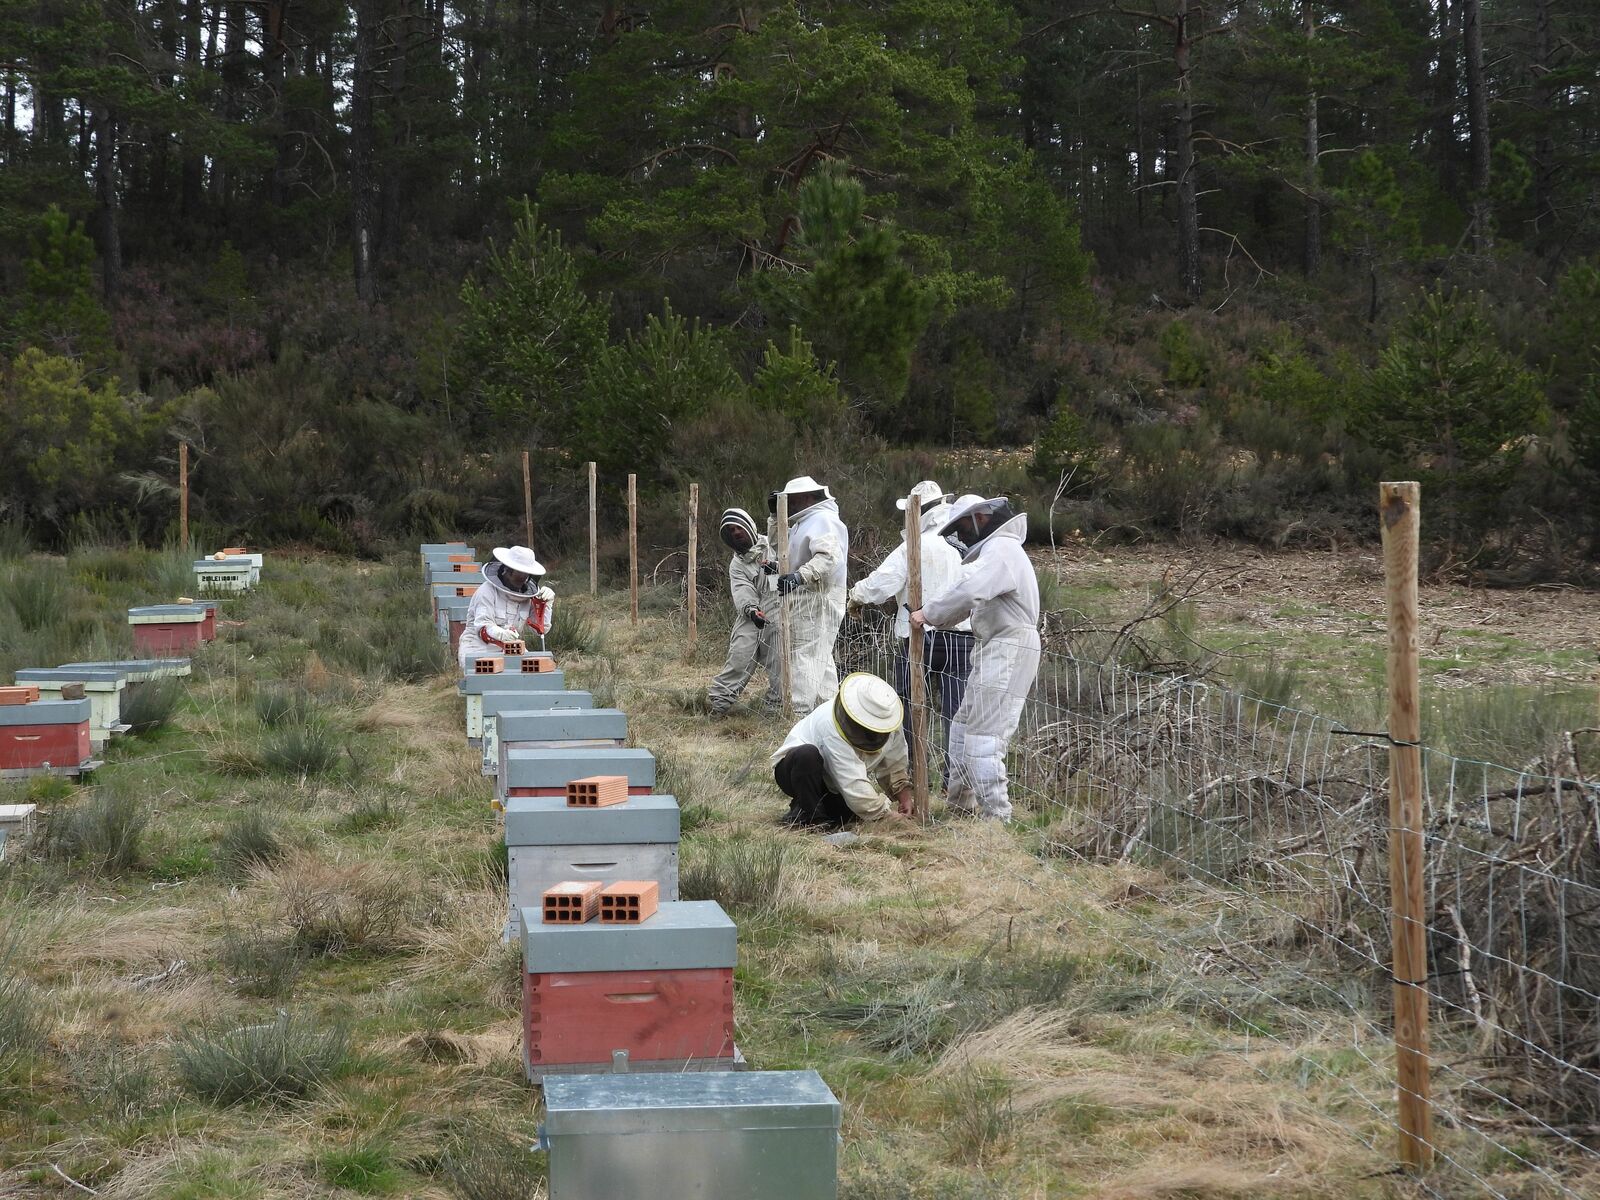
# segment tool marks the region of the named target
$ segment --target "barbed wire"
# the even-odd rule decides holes
[[[1380,1154],[1382,1130],[1397,1128],[1390,1008],[1376,993],[1390,983],[1389,735],[1347,728],[1337,720],[1179,673],[1150,672],[1046,649],[1007,762],[1012,803],[1041,822],[1044,853],[1061,858],[1143,865],[1187,885],[1181,911],[1141,920],[1138,934],[1164,949],[1168,969],[1200,982],[1209,1008],[1251,1041],[1268,1040],[1349,1100],[1368,1125],[1350,1125],[1353,1135]],[[1570,732],[1552,731],[1552,751],[1518,769],[1460,757],[1423,745],[1426,930],[1432,1027],[1434,1146],[1440,1166],[1415,1184],[1423,1194],[1515,1197],[1535,1178],[1545,1195],[1592,1197],[1600,1177],[1600,784],[1584,778]],[[845,623],[834,651],[842,674],[862,669],[892,680],[900,645],[886,616],[870,611]],[[1295,1018],[1308,1027],[1344,1029],[1357,1069],[1333,1069],[1286,1030]],[[935,784],[946,775],[936,680],[927,688],[929,776]],[[1132,954],[1149,957],[1110,929],[1098,930]]]

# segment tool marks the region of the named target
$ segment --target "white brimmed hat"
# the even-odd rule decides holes
[[[530,548],[523,546],[495,547],[491,553],[496,560],[513,570],[529,575],[541,575],[546,572]]]
[[[832,499],[831,493],[827,487],[817,481],[810,475],[790,479],[781,491],[781,494],[792,496],[814,493],[821,493],[825,499]]]
[[[839,701],[846,715],[865,730],[880,734],[890,734],[901,727],[904,715],[901,700],[891,685],[877,676],[866,673],[853,673],[840,684]]]
[[[948,503],[951,497],[945,493],[936,481],[924,480],[916,485],[910,492],[921,501],[921,508],[924,513],[931,507],[941,503]],[[909,497],[902,497],[896,501],[896,508],[903,512],[908,507]]]

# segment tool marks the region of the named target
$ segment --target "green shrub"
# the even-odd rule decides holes
[[[686,900],[716,900],[725,907],[759,911],[776,911],[784,906],[783,885],[790,852],[789,844],[775,838],[745,839],[712,838],[688,844],[680,874],[680,897]]]
[[[275,998],[289,994],[304,962],[300,946],[292,939],[249,930],[242,932],[230,929],[223,934],[217,950],[217,961],[231,986],[243,994],[264,998]]]
[[[571,604],[558,603],[554,607],[550,628],[545,639],[546,647],[555,655],[568,654],[589,655],[598,650],[602,643],[602,637],[596,621]]]
[[[45,823],[42,845],[46,857],[74,862],[98,872],[118,872],[134,869],[140,862],[143,836],[148,824],[148,813],[141,801],[119,791],[101,787],[80,804],[50,814]]]
[[[65,582],[54,568],[44,564],[26,563],[10,568],[0,578],[0,595],[10,605],[23,631],[33,633],[62,623],[68,612],[68,596]]]
[[[1058,400],[1051,410],[1050,422],[1035,444],[1031,472],[1051,484],[1067,474],[1072,478],[1071,491],[1079,491],[1090,483],[1098,471],[1098,444],[1081,415],[1066,401]]]
[[[220,839],[216,854],[216,864],[224,874],[233,879],[243,878],[254,866],[270,864],[282,856],[284,849],[278,836],[276,822],[258,808],[249,808],[240,813],[229,822]]]
[[[1210,361],[1205,345],[1187,322],[1180,319],[1171,322],[1161,333],[1158,344],[1164,366],[1167,381],[1180,388],[1197,388],[1206,386],[1210,378]]]
[[[334,734],[322,724],[285,726],[270,734],[262,743],[261,760],[267,770],[304,779],[324,775],[332,771],[339,761],[341,748]]]
[[[135,734],[143,735],[156,732],[170,724],[186,696],[185,681],[177,677],[163,677],[131,685],[124,689],[120,712],[122,721],[131,726]]]
[[[229,1029],[205,1028],[182,1033],[173,1047],[173,1066],[182,1085],[194,1096],[224,1106],[258,1100],[279,1100],[305,1097],[318,1085],[337,1076],[347,1065],[350,1052],[350,1036],[343,1026],[320,1028],[282,1011],[272,1022]]]

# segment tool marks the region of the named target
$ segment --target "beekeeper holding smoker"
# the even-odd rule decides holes
[[[458,662],[463,674],[469,673],[473,659],[503,653],[507,644],[524,640],[523,629],[528,628],[541,637],[549,631],[553,609],[554,592],[542,583],[545,571],[530,548],[523,546],[495,547],[490,561],[482,569],[483,581],[475,591],[469,605],[465,627],[459,641]]]
[[[1026,513],[1014,513],[1007,498],[981,499],[973,496],[958,502],[941,532],[965,547],[962,578],[911,615],[914,628],[949,627],[969,618],[976,641],[966,692],[950,729],[947,801],[951,813],[1008,821],[1012,815],[1004,760],[1038,670],[1040,658],[1040,597],[1036,573],[1023,547],[1027,531]]]

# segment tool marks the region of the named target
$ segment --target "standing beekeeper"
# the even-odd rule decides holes
[[[777,578],[777,591],[784,600],[784,617],[790,628],[791,660],[791,698],[795,713],[805,715],[822,705],[838,691],[838,675],[833,650],[846,608],[846,578],[849,536],[830,491],[808,475],[789,480],[780,494],[788,497],[790,571]]]
[[[796,723],[772,759],[775,783],[791,802],[783,823],[799,827],[821,826],[836,827],[856,821],[875,822],[911,814],[912,795],[906,746],[901,727],[904,712],[892,686],[874,675],[857,672],[847,677],[833,698]]]
[[[895,602],[895,634],[897,642],[893,687],[909,710],[911,673],[909,654],[910,623],[908,606],[910,579],[906,540],[902,531],[901,541],[872,573],[852,586],[848,596],[852,607]],[[936,691],[940,711],[946,724],[945,744],[948,753],[948,730],[962,701],[969,670],[973,640],[970,623],[964,619],[948,629],[924,629],[923,667]],[[955,584],[961,573],[961,554],[939,533],[951,514],[950,499],[935,481],[925,480],[911,490],[922,504],[920,530],[921,598],[938,596]],[[904,727],[909,749],[914,749],[913,732],[908,711]],[[896,501],[896,508],[903,513],[909,504],[905,497]]]
[[[724,511],[719,522],[719,538],[733,551],[729,564],[729,583],[735,614],[725,666],[708,687],[708,707],[715,716],[728,712],[760,665],[769,673],[765,707],[773,711],[782,705],[776,633],[768,608],[773,591],[771,542],[758,532],[752,516],[741,508],[730,508]]]
[[[482,569],[483,581],[474,593],[468,608],[466,623],[459,642],[458,660],[463,675],[470,672],[472,659],[503,653],[507,643],[522,641],[525,626],[541,636],[549,631],[555,593],[541,582],[545,570],[527,546],[495,547],[490,561]]]
[[[951,812],[1008,821],[1012,813],[1004,760],[1038,669],[1040,654],[1040,598],[1036,573],[1023,547],[1026,536],[1026,513],[1014,513],[1007,498],[958,501],[942,531],[966,546],[963,575],[954,586],[927,601],[911,618],[914,627],[947,627],[968,618],[977,642],[964,699],[950,730],[950,767],[946,792]]]

